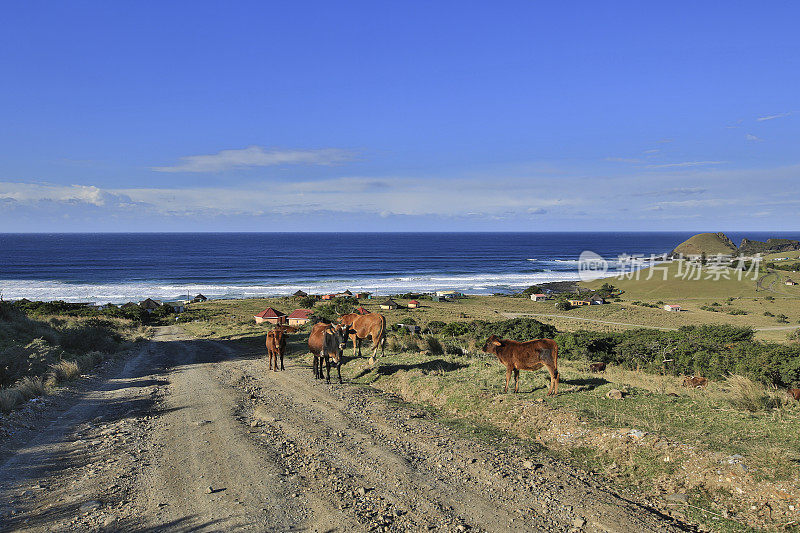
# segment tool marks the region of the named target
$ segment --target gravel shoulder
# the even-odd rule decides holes
[[[620,496],[596,479],[544,455],[532,454],[513,444],[502,448],[462,436],[431,418],[427,412],[398,404],[392,398],[361,386],[315,383],[305,359],[288,359],[286,372],[270,373],[264,358],[243,353],[235,344],[192,339],[176,327],[165,327],[133,357],[106,367],[100,374],[48,399],[44,406],[1,421],[0,448],[0,530],[43,531],[151,530],[184,531],[254,530],[259,531],[683,531],[692,529],[630,498]]]

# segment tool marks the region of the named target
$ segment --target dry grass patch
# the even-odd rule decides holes
[[[59,382],[70,381],[80,376],[80,368],[76,361],[68,360],[62,360],[51,366],[51,373],[54,378],[55,382]]]

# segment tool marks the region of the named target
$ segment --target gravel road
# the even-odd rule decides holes
[[[99,374],[1,421],[0,444],[0,530],[43,531],[322,531],[685,531],[690,529],[630,496],[622,497],[595,479],[547,456],[525,452],[516,442],[492,443],[466,438],[434,420],[424,411],[402,406],[387,396],[359,386],[315,383],[305,358],[289,359],[286,372],[268,373],[266,359],[242,353],[233,343],[193,340],[176,327],[164,327],[130,359],[101,368]]]

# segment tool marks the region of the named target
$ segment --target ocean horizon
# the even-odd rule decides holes
[[[694,232],[403,232],[357,233],[351,232],[277,233],[240,232],[229,233],[0,233],[0,293],[4,299],[58,300],[117,304],[147,298],[170,300],[201,293],[210,298],[245,298],[288,295],[298,290],[320,294],[350,290],[384,294],[451,289],[473,294],[513,292],[538,283],[578,280],[578,258],[581,252],[591,250],[610,261],[610,276],[622,255],[659,255],[670,251]],[[800,232],[726,232],[738,244],[743,237],[759,240],[775,237],[800,239]]]

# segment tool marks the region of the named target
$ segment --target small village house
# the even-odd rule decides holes
[[[420,307],[420,302],[416,300],[411,300],[407,303],[407,307],[410,309],[416,308]]]
[[[325,294],[320,297],[321,300],[331,300],[336,296],[333,294]]]
[[[345,291],[338,293],[334,296],[338,297],[343,298],[348,298],[352,297],[352,292],[348,290],[345,290]]]
[[[288,315],[288,324],[291,326],[298,326],[306,324],[310,322],[313,312],[308,309],[297,309]]]
[[[456,299],[466,297],[463,293],[457,291],[451,290],[441,290],[436,292],[436,296],[447,299]]]
[[[787,279],[785,282],[785,285],[790,286],[798,285],[797,284],[797,282],[796,282],[791,279]]]
[[[359,292],[355,293],[355,298],[358,299],[367,299],[369,298],[371,293],[367,292]]]
[[[599,296],[593,296],[590,300],[592,305],[601,305],[606,303],[606,301],[603,297]]]
[[[158,309],[161,305],[161,303],[150,298],[148,298],[140,303],[139,306],[147,312],[151,313]]]
[[[183,301],[167,301],[169,302],[164,302],[164,305],[168,305],[172,308],[173,312],[178,313],[178,314],[184,312],[185,308],[185,305]]]
[[[382,310],[391,310],[398,309],[399,305],[398,303],[391,299],[389,299],[379,305]]]
[[[190,302],[191,303],[199,303],[204,302],[208,300],[208,298],[201,294],[197,294]]]
[[[664,310],[670,311],[673,312],[680,312],[682,309],[680,305],[675,305],[667,304],[665,305],[664,306]]]
[[[537,301],[548,300],[550,297],[546,294],[540,293],[536,293],[538,294],[531,294],[529,298],[533,301]]]
[[[574,307],[587,306],[591,305],[591,301],[587,300],[568,300],[569,304]]]
[[[309,295],[305,292],[301,290],[297,290],[293,295],[294,297],[299,298],[303,298],[308,296]]]
[[[265,322],[276,324],[285,324],[287,321],[287,316],[283,313],[271,307],[269,307],[260,313],[254,316],[255,322],[258,324]]]

